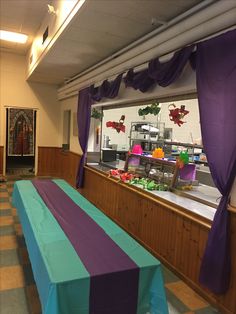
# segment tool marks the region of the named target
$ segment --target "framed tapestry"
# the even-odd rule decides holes
[[[8,114],[8,156],[34,156],[34,109],[20,109],[10,108]]]

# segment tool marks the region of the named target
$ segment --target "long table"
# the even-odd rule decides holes
[[[160,262],[118,226],[73,188],[63,180],[22,180],[15,183],[13,193],[13,204],[17,209],[20,219],[42,307],[43,314],[167,314],[168,311],[163,282]]]

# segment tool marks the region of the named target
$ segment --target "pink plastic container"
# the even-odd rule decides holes
[[[135,144],[132,149],[132,153],[135,154],[142,154],[143,153],[143,149],[142,149],[141,145],[137,144]]]

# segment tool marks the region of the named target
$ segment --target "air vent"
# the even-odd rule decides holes
[[[48,26],[43,34],[43,38],[42,45],[44,43],[48,36]]]

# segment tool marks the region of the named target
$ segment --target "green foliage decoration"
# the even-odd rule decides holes
[[[148,114],[152,114],[156,116],[160,112],[161,108],[159,107],[159,103],[157,102],[155,103],[150,104],[152,105],[147,106],[144,108],[140,108],[138,111],[139,116],[144,116]]]
[[[92,111],[91,116],[92,118],[102,120],[103,116],[103,112],[102,111],[95,108],[93,108]]]

